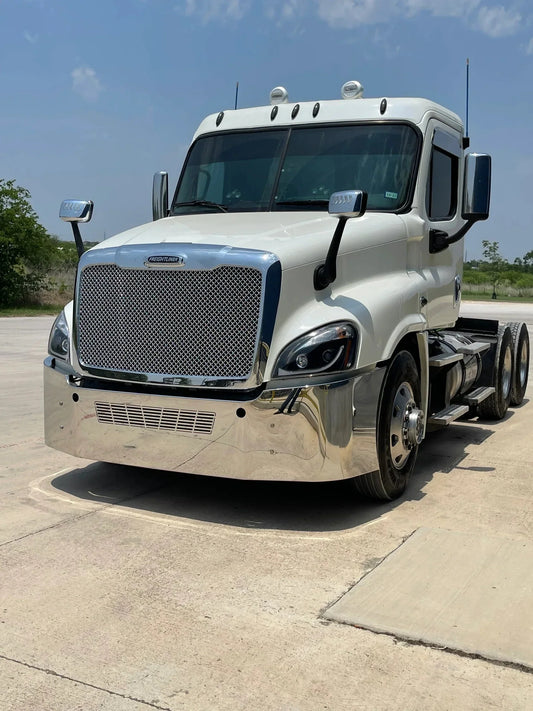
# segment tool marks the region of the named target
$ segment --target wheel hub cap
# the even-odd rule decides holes
[[[424,412],[417,407],[411,385],[405,381],[399,386],[394,399],[391,416],[390,439],[390,448],[393,465],[399,470],[403,467],[413,448],[420,444],[423,438],[424,424]]]

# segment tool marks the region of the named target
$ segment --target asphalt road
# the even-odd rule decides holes
[[[357,709],[533,709],[533,669],[512,659],[502,663],[374,632],[327,620],[326,609],[421,528],[501,540],[518,548],[529,543],[533,527],[533,467],[530,454],[533,387],[529,384],[525,403],[497,423],[462,422],[434,434],[424,444],[408,494],[393,504],[373,504],[357,498],[346,484],[301,485],[220,480],[87,462],[45,448],[42,436],[41,368],[51,318],[0,319],[0,352],[3,376],[0,416],[0,711],[57,711],[140,711],[152,709],[307,711]],[[486,315],[528,322],[533,337],[533,305],[489,304]],[[523,629],[533,632],[533,615],[526,608],[519,618]],[[413,603],[391,604],[387,612],[413,612]],[[466,303],[464,314],[480,315],[488,306]]]

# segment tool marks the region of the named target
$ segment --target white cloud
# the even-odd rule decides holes
[[[461,19],[473,28],[491,37],[509,36],[519,31],[523,18],[517,10],[508,9],[500,5],[492,7],[482,6],[480,0],[307,0],[315,4],[318,16],[332,28],[354,28],[360,26],[394,22],[403,17],[411,18],[425,12],[437,17],[445,17]],[[285,0],[283,7],[291,11],[290,16],[299,5],[296,0]]]
[[[199,15],[204,23],[218,19],[222,19],[241,20],[250,8],[251,0],[186,0],[175,8],[182,11],[188,16]]]
[[[91,68],[84,65],[73,70],[71,74],[73,82],[73,91],[80,95],[85,101],[93,102],[97,100],[103,89],[100,81],[96,75],[96,72]]]
[[[281,8],[281,15],[283,19],[291,19],[297,14],[299,10],[301,5],[299,0],[288,0],[284,2]]]
[[[450,17],[466,17],[480,4],[480,0],[405,0],[406,7],[411,14],[416,14],[424,10],[430,12],[433,16]]]
[[[316,0],[318,7],[318,15],[332,27],[352,28],[363,25],[389,22],[393,16],[397,15],[400,0]]]
[[[512,10],[508,10],[501,6],[493,7],[480,7],[477,20],[477,27],[486,34],[492,37],[501,37],[515,34],[520,27],[522,20],[521,14]]]
[[[423,12],[429,12],[432,16],[466,18],[480,5],[480,0],[315,0],[319,17],[325,21],[332,27],[353,27],[370,24],[389,23],[403,17],[412,17]]]
[[[438,17],[456,18],[463,21],[470,27],[491,37],[509,36],[518,32],[524,20],[520,12],[501,5],[492,6],[482,5],[482,0],[262,0],[264,16],[278,25],[288,25],[306,16],[315,15],[332,28],[350,29],[367,25],[391,24],[403,18],[412,18],[423,13]],[[182,0],[175,8],[186,15],[199,17],[203,23],[218,20],[240,20],[248,14],[253,6],[259,5],[260,0]],[[533,49],[528,46],[528,53],[533,53]],[[518,6],[525,0],[516,0]]]
[[[24,38],[28,43],[32,44],[36,44],[38,40],[38,36],[39,35],[30,33],[28,30],[25,30],[23,34]]]

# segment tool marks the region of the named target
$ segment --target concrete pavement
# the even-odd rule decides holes
[[[295,485],[236,481],[187,476],[81,461],[46,448],[42,442],[41,364],[52,319],[0,319],[0,356],[5,376],[0,414],[0,705],[1,711],[174,709],[300,711],[358,709],[528,709],[533,707],[533,673],[526,665],[495,663],[330,621],[322,613],[417,530],[423,527],[529,544],[533,527],[533,468],[530,457],[532,384],[528,388],[525,404],[498,423],[464,422],[433,434],[424,445],[408,495],[393,504],[370,504],[353,495],[348,484]],[[533,325],[533,305],[522,318]]]

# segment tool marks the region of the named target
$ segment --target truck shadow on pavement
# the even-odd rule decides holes
[[[311,483],[245,481],[176,473],[98,462],[71,471],[55,478],[51,483],[54,488],[71,496],[107,506],[125,507],[131,510],[160,516],[248,528],[314,532],[352,529],[384,516],[405,502],[423,499],[426,495],[425,487],[441,473],[448,474],[468,456],[467,448],[481,444],[493,434],[493,430],[462,423],[429,434],[420,450],[414,474],[404,495],[398,500],[391,502],[369,501],[355,492],[351,481]],[[462,465],[461,470],[470,469]],[[476,472],[480,467],[472,467]]]

